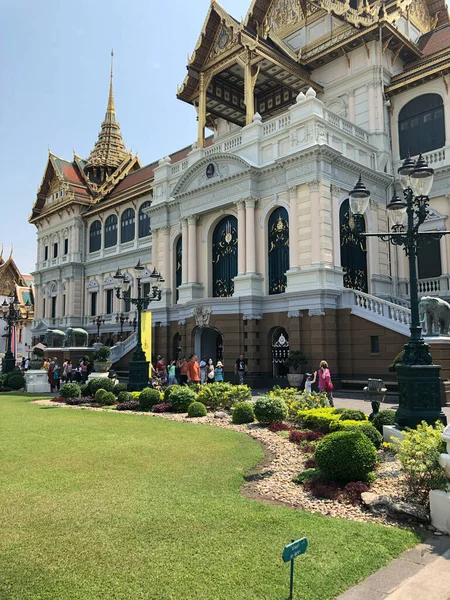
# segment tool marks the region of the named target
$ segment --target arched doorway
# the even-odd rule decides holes
[[[342,204],[340,210],[340,232],[341,254],[341,265],[344,272],[344,287],[368,293],[367,264],[367,259],[366,238],[361,236],[355,236],[350,225],[350,214],[349,201],[345,200]],[[365,232],[365,223],[362,219],[362,232]]]
[[[234,277],[236,277],[238,269],[237,263],[238,245],[238,223],[236,217],[230,215],[223,218],[217,225],[214,231],[212,241],[213,279],[212,291],[214,297],[229,297],[233,295],[234,291]]]
[[[288,356],[289,352],[289,336],[284,328],[276,328],[272,335],[272,373],[274,378],[286,378],[288,373],[288,368],[283,365]]]
[[[205,358],[205,359],[212,358],[215,365],[219,359],[223,362],[223,338],[220,332],[214,328],[206,327],[198,328],[195,333],[194,346],[198,359]]]

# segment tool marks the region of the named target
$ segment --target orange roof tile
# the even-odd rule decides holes
[[[426,56],[447,48],[450,48],[450,24],[446,24],[422,36],[418,41],[418,46]]]

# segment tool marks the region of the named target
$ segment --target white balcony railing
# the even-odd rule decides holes
[[[434,169],[450,165],[450,146],[446,146],[423,154],[425,161]],[[394,165],[396,173],[398,168],[403,164],[403,160],[397,160]],[[412,157],[415,161],[418,157],[418,154],[417,156]]]

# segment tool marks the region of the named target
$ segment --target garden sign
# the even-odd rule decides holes
[[[293,593],[294,571],[294,560],[296,557],[305,553],[307,548],[308,543],[306,538],[302,538],[298,540],[292,540],[291,544],[286,545],[283,551],[282,556],[284,562],[291,561],[290,578],[290,593],[289,600],[293,600]]]

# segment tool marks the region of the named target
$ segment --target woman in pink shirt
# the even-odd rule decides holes
[[[331,407],[334,407],[332,392],[334,387],[331,381],[331,374],[327,362],[323,360],[320,364],[320,367],[318,373],[318,382],[319,392],[325,392]]]

